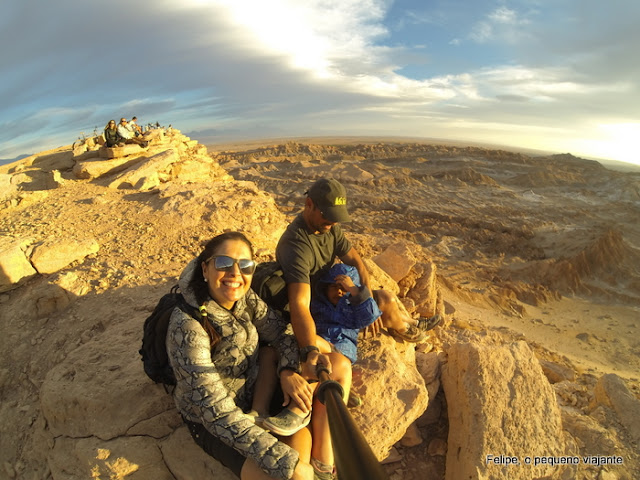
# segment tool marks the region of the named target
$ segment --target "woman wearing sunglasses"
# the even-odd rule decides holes
[[[256,408],[256,401],[269,403],[272,392],[253,399],[258,375],[259,356],[263,363],[269,363],[261,352],[276,352],[279,358],[277,372],[285,401],[291,400],[304,410],[311,411],[313,390],[299,373],[298,347],[294,337],[285,333],[287,323],[271,310],[250,288],[255,267],[252,245],[242,233],[227,232],[212,239],[197,258],[190,262],[181,275],[179,283],[185,301],[193,307],[193,315],[176,308],[171,317],[166,341],[169,360],[177,379],[174,400],[194,439],[206,452],[231,470],[242,480],[263,479],[313,480],[313,469],[310,464],[311,436],[308,429],[303,429],[288,438],[279,439],[255,424],[255,418],[246,413]],[[260,380],[269,375],[261,371]],[[261,348],[268,343],[272,348]],[[274,353],[271,364],[275,366]]]
[[[118,144],[124,141],[117,132],[117,128],[115,120],[110,120],[105,127],[104,132],[105,142],[107,147],[113,147],[118,146]]]

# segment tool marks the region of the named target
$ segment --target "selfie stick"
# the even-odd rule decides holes
[[[330,378],[328,369],[323,364],[317,364],[317,373],[320,383],[317,394],[319,399],[326,407],[337,471],[340,478],[352,480],[388,480],[388,476],[380,464],[363,435],[345,406],[343,399],[343,389],[341,385]]]

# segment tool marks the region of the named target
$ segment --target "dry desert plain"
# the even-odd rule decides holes
[[[640,171],[616,171],[596,162],[567,155],[535,155],[496,148],[400,141],[391,139],[325,138],[272,143],[264,142],[208,145],[209,155],[236,180],[255,182],[259,189],[273,196],[280,211],[290,219],[300,210],[306,188],[319,176],[334,176],[346,184],[353,221],[344,228],[363,256],[372,257],[398,241],[412,245],[417,260],[429,258],[435,265],[447,315],[446,334],[499,335],[507,339],[527,341],[538,357],[566,367],[575,373],[565,400],[587,410],[596,380],[604,373],[618,374],[637,398],[640,390]],[[5,202],[0,217],[0,232],[13,238],[78,237],[91,233],[101,244],[100,254],[79,270],[89,286],[84,303],[78,299],[71,309],[76,320],[85,315],[108,318],[124,306],[105,303],[110,288],[132,285],[125,303],[137,309],[159,294],[216,226],[201,226],[199,218],[183,218],[194,229],[191,236],[135,202],[148,193],[106,189],[100,182],[78,181],[70,171],[62,171],[62,187],[42,192],[25,188],[18,203]],[[2,439],[2,462],[9,477],[28,478],[31,471],[47,472],[41,467],[47,452],[34,451],[33,445],[41,447],[33,432],[44,427],[37,394],[48,371],[63,359],[72,348],[100,335],[100,325],[51,324],[46,317],[32,320],[8,318],[28,284],[17,291],[1,294],[3,358],[0,371]],[[409,480],[423,478],[425,469],[444,478],[444,457],[428,454],[430,432],[422,431],[425,443],[401,449],[403,460],[387,466],[389,472]],[[620,478],[632,478],[639,472],[635,448],[621,432],[620,452],[629,456]],[[600,470],[587,470],[582,478],[598,478]],[[612,420],[604,427],[625,432]]]

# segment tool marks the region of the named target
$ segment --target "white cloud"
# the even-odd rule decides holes
[[[485,16],[485,18],[477,22],[472,28],[469,37],[474,41],[478,43],[484,43],[492,41],[500,41],[514,43],[529,36],[523,27],[532,23],[529,19],[519,13],[515,10],[503,6],[494,10]],[[532,10],[529,14],[535,14]]]
[[[501,24],[514,25],[518,23],[517,15],[515,11],[510,9],[506,7],[500,7],[488,15],[489,20],[495,23]]]
[[[375,68],[386,52],[375,47],[375,41],[387,35],[388,31],[381,22],[385,14],[386,2],[373,0],[312,0],[301,2],[294,0],[274,0],[267,2],[259,0],[226,0],[214,3],[223,8],[235,25],[245,30],[248,40],[246,44],[256,51],[284,57],[289,67],[308,71],[318,78],[329,78],[354,69],[366,72]]]
[[[34,0],[11,0],[6,28],[0,35],[7,45],[16,37],[22,40],[0,53],[0,62],[8,73],[0,78],[0,96],[4,109],[0,114],[0,158],[30,151],[45,138],[71,143],[82,129],[92,129],[97,122],[101,129],[110,117],[138,115],[142,122],[175,123],[180,129],[259,132],[266,127],[303,135],[315,132],[409,132],[413,135],[449,128],[471,139],[475,132],[508,131],[511,140],[521,139],[517,132],[529,130],[528,142],[545,142],[549,138],[583,138],[582,130],[620,144],[625,139],[596,124],[616,125],[633,122],[638,98],[637,63],[631,60],[640,34],[626,7],[598,4],[593,0],[575,0],[533,11],[530,0],[472,2],[454,11],[443,2],[421,7],[422,11],[402,11],[401,2],[386,0],[162,0],[140,2],[145,6],[154,4],[143,16],[117,17],[127,0],[113,0],[109,5],[78,0],[56,0],[55,5]],[[105,48],[121,37],[138,43],[136,60],[124,59],[118,48]],[[78,22],[66,11],[75,11],[82,19],[100,18],[102,22]],[[411,28],[428,22],[433,28]]]

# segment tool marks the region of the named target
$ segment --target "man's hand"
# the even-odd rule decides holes
[[[291,370],[283,370],[280,375],[280,381],[284,396],[283,406],[289,405],[292,400],[305,414],[311,410],[313,398],[313,389],[309,383],[299,374]]]
[[[378,319],[374,321],[371,325],[367,326],[364,330],[364,337],[366,338],[368,333],[369,334],[373,337],[378,335],[380,331],[383,327],[383,322],[381,317],[378,318]]]
[[[331,362],[328,356],[320,353],[317,351],[309,351],[306,362],[301,363],[302,372],[302,376],[306,379],[317,379],[317,365],[324,365],[330,373],[332,370]]]

